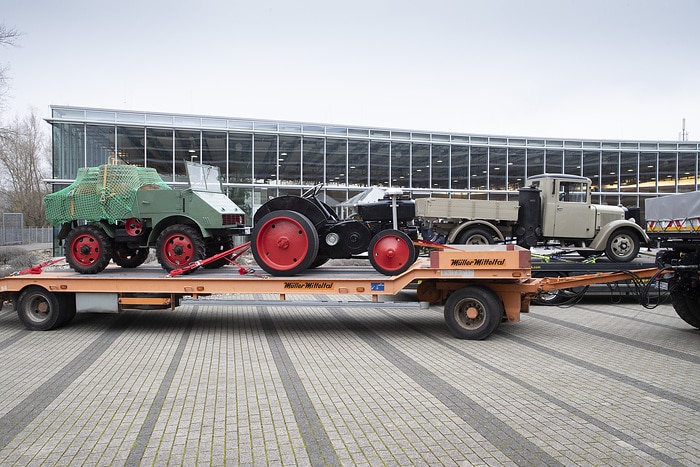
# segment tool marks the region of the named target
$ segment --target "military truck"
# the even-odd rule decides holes
[[[423,238],[441,243],[472,244],[490,244],[512,240],[521,246],[529,248],[546,243],[557,242],[562,246],[571,248],[584,257],[604,254],[613,262],[629,262],[637,256],[641,245],[649,240],[643,228],[635,222],[633,215],[639,216],[638,211],[616,206],[591,204],[591,180],[585,177],[563,174],[544,174],[527,178],[526,187],[520,188],[518,201],[507,201],[436,198],[420,198],[415,200],[416,216],[423,224]]]
[[[57,240],[64,247],[66,260],[72,269],[83,274],[97,274],[112,261],[123,268],[136,268],[148,258],[150,248],[154,248],[158,262],[167,272],[231,249],[234,236],[245,234],[245,213],[223,193],[218,167],[190,162],[185,162],[189,185],[186,189],[174,189],[164,182],[155,169],[128,165],[107,165],[79,169],[75,181],[67,187],[45,197],[46,220],[59,228]],[[204,266],[214,268],[228,264],[225,256]]]

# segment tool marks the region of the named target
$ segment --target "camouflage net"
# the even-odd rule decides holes
[[[76,220],[95,221],[106,220],[114,225],[118,220],[134,217],[132,210],[139,189],[171,189],[161,178],[155,169],[125,165],[102,165],[102,166],[79,169],[75,181],[69,186],[57,192],[44,196],[46,219],[55,226]]]

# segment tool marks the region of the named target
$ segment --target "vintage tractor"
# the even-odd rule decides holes
[[[64,245],[66,260],[75,271],[84,274],[94,274],[103,270],[111,261],[124,268],[136,268],[147,259],[150,248],[154,248],[157,260],[166,271],[171,271],[231,249],[233,245],[233,236],[245,233],[245,213],[222,192],[219,168],[187,161],[186,166],[189,184],[187,189],[173,189],[165,183],[154,169],[127,165],[107,165],[80,169],[75,181],[69,186],[45,197],[46,217],[53,225],[60,226],[58,241]],[[221,267],[229,262],[224,257],[205,266],[211,268]]]
[[[290,195],[273,198],[261,206],[255,214],[251,240],[252,253],[258,265],[270,274],[278,276],[293,275],[322,265],[330,259],[345,259],[368,256],[373,267],[384,275],[398,275],[405,271],[415,262],[418,251],[413,242],[418,239],[418,228],[412,224],[415,213],[414,201],[403,197],[400,189],[388,189],[384,200],[358,206],[357,216],[349,219],[340,219],[330,207],[319,199],[318,194],[322,186],[317,185],[299,196]]]

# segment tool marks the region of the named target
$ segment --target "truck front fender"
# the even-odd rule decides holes
[[[650,240],[645,231],[637,224],[628,220],[624,220],[620,219],[620,220],[613,221],[603,226],[590,245],[589,248],[596,251],[604,251],[611,236],[616,230],[622,228],[628,228],[637,233],[642,244],[648,244]]]
[[[457,239],[462,233],[471,228],[479,227],[491,230],[494,234],[494,236],[498,237],[500,241],[504,241],[505,239],[501,231],[498,227],[491,223],[486,221],[480,220],[473,220],[462,223],[450,231],[447,237],[447,243],[450,244],[456,243]]]

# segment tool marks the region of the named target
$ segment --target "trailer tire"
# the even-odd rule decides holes
[[[123,268],[136,268],[145,262],[149,254],[149,248],[131,248],[123,243],[114,243],[112,259],[114,263]]]
[[[388,276],[399,275],[406,271],[416,261],[416,251],[410,237],[404,232],[398,230],[389,229],[380,232],[374,236],[369,245],[368,250],[370,262],[376,271]]]
[[[469,228],[467,229],[459,235],[457,243],[467,245],[486,245],[495,243],[493,234],[487,229],[479,227]]]
[[[72,269],[81,274],[95,274],[100,272],[106,268],[113,256],[112,247],[112,242],[102,229],[97,226],[88,224],[75,227],[68,234],[65,239],[66,251],[66,260]]]
[[[691,296],[672,291],[671,296],[672,304],[674,309],[680,318],[687,323],[692,326],[700,329],[700,297]]]
[[[502,321],[505,313],[503,303],[495,292],[487,288],[479,286],[468,286],[457,290],[449,295],[445,304],[444,315],[447,327],[454,336],[461,339],[480,340],[486,338],[493,333]]]
[[[199,231],[191,226],[183,224],[175,224],[167,227],[162,231],[158,237],[156,244],[156,254],[158,261],[165,270],[169,272],[205,258],[205,245],[203,237]]]
[[[42,331],[51,330],[64,324],[72,318],[66,299],[39,286],[28,286],[20,293],[15,306],[19,319],[28,329]]]
[[[640,249],[640,240],[638,235],[632,230],[628,228],[622,228],[613,232],[608,241],[605,251],[606,256],[612,261],[622,263],[631,261],[635,259]]]
[[[251,236],[251,243],[252,253],[258,265],[268,273],[276,276],[287,275],[295,275],[308,269],[315,261],[318,253],[319,243],[318,233],[314,225],[308,217],[291,210],[270,211],[258,221],[254,227]]]

